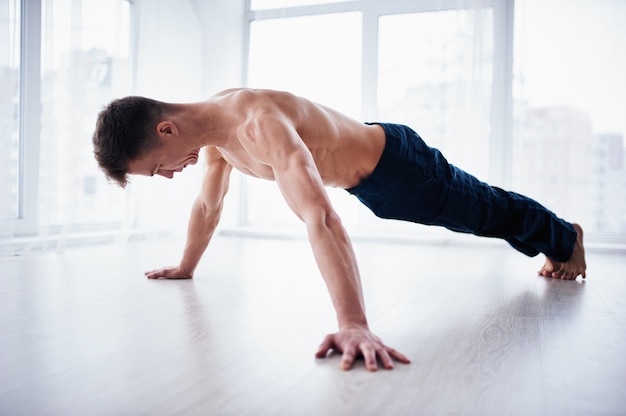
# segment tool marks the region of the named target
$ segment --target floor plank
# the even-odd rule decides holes
[[[426,414],[537,415],[622,415],[626,400],[626,255],[594,252],[588,254],[589,274],[587,281],[563,282],[535,276],[541,258],[528,259],[505,246],[356,243],[371,327],[384,340],[413,359],[410,365],[398,364],[393,371],[367,372],[360,361],[351,372],[339,371],[339,354],[316,360],[313,355],[324,335],[335,330],[334,312],[306,241],[266,240],[217,236],[191,281],[151,281],[144,278],[142,271],[177,262],[183,243],[177,240],[142,241],[119,245],[83,247],[0,258],[0,415],[218,414],[222,415],[335,415]]]

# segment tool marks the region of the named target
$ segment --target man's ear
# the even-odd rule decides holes
[[[161,139],[171,138],[178,135],[178,131],[176,126],[173,122],[169,121],[162,121],[157,124],[156,129],[157,134]]]

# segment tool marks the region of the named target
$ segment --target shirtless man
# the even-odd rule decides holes
[[[305,223],[315,259],[329,291],[338,318],[338,332],[326,336],[315,356],[322,358],[332,349],[342,352],[341,368],[350,369],[356,357],[363,356],[367,370],[376,371],[379,359],[384,368],[392,369],[394,360],[409,364],[409,358],[384,344],[369,330],[356,258],[348,236],[326,193],[324,186],[340,187],[355,195],[378,216],[443,226],[455,231],[502,238],[527,255],[546,254],[546,262],[538,273],[545,277],[573,279],[586,273],[581,226],[565,222],[531,199],[487,185],[448,163],[438,151],[427,146],[415,132],[405,126],[389,124],[363,124],[326,107],[288,93],[264,90],[234,89],[222,92],[205,102],[189,104],[169,104],[139,97],[130,97],[114,101],[100,113],[93,138],[95,156],[107,176],[123,187],[128,183],[128,175],[162,176],[170,178],[198,160],[200,151],[205,151],[206,169],[201,191],[192,208],[185,249],[179,265],[146,272],[147,278],[191,278],[217,226],[233,168],[253,176],[276,181],[290,208]]]

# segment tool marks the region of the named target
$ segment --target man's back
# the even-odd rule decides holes
[[[252,156],[250,150],[261,135],[270,135],[268,146],[282,146],[281,133],[280,125],[292,128],[311,153],[325,185],[347,188],[354,186],[371,173],[378,161],[384,147],[385,139],[383,130],[378,126],[366,125],[329,108],[289,93],[267,90],[234,89],[221,92],[210,101],[224,112],[213,112],[223,119],[209,121],[227,126],[225,131],[220,132],[222,139],[215,146],[227,161],[236,168],[250,174],[268,179],[273,179],[271,170],[258,155]]]

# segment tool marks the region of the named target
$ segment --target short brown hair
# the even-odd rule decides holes
[[[163,114],[169,110],[169,104],[143,97],[135,96],[131,96],[114,100],[98,114],[95,131],[92,138],[95,158],[107,177],[124,188],[128,183],[128,171],[130,162],[156,147],[160,144],[155,133],[155,128]]]

